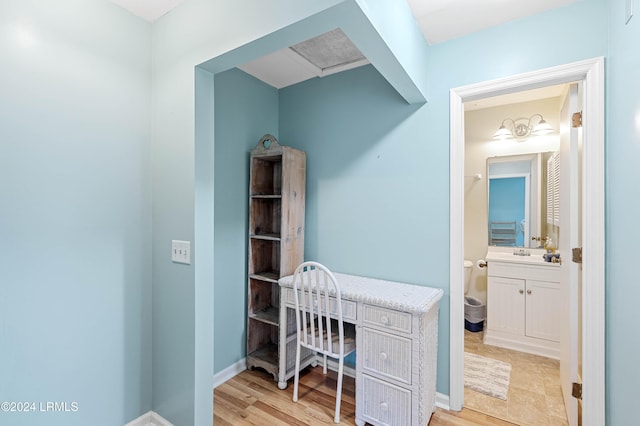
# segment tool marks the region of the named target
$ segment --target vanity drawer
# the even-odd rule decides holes
[[[360,331],[362,335],[362,346],[357,349],[363,352],[363,370],[396,380],[404,383],[411,384],[412,360],[412,341],[407,338],[387,333],[366,327],[362,327]]]
[[[342,300],[342,307],[343,321],[352,322],[356,321],[357,315],[356,302],[347,300]],[[295,306],[295,299],[294,290],[291,288],[284,288],[284,299],[286,303]],[[332,316],[337,315],[337,303],[336,298],[330,297],[329,305]]]
[[[491,276],[522,279],[533,279],[541,281],[554,282],[560,282],[560,270],[559,266],[549,264],[540,266],[496,261],[489,261],[488,265],[488,275]]]
[[[363,415],[365,420],[376,425],[387,425],[391,426],[406,425],[411,425],[411,391],[394,385],[364,374],[363,377],[363,386],[365,390],[363,400],[364,404]]]
[[[365,304],[363,307],[363,321],[371,325],[383,327],[388,329],[411,333],[412,329],[412,314],[407,313]]]

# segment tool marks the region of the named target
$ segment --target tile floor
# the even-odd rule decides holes
[[[510,363],[512,367],[508,395],[505,401],[465,388],[464,393],[464,406],[471,409],[508,421],[524,426],[559,425],[568,425],[564,405],[559,376],[559,361],[543,357],[484,344],[482,340],[483,332],[473,333],[465,330],[465,351],[487,357]]]

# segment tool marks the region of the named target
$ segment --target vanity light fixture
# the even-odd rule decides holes
[[[555,130],[546,122],[541,114],[534,114],[528,118],[517,118],[515,119],[507,118],[502,121],[501,125],[493,136],[493,139],[503,140],[516,138],[517,139],[522,139],[532,135],[536,136],[549,134],[554,132]]]

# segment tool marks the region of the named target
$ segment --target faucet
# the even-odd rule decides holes
[[[542,248],[544,247],[543,242],[543,238],[540,236],[534,236],[530,238],[533,241],[537,241],[538,243],[537,247],[535,248]]]

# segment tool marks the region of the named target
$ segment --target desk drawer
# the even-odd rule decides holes
[[[343,321],[353,322],[357,319],[357,315],[356,302],[348,300],[342,300],[342,307]],[[295,301],[294,290],[291,288],[284,288],[284,297],[285,303],[289,304],[293,307],[295,307]],[[329,304],[332,316],[337,315],[337,303],[335,298],[331,297],[330,298]]]
[[[412,329],[412,314],[407,313],[365,304],[363,307],[363,321],[372,325],[400,331],[408,333],[411,333]]]
[[[363,369],[404,383],[411,384],[412,360],[412,341],[407,338],[387,333],[366,327],[359,329],[362,334],[362,346],[357,349],[363,353]]]
[[[369,376],[365,374],[363,377],[364,396],[363,401],[364,402],[363,415],[366,420],[377,425],[399,426],[400,425],[411,425],[411,391]]]

